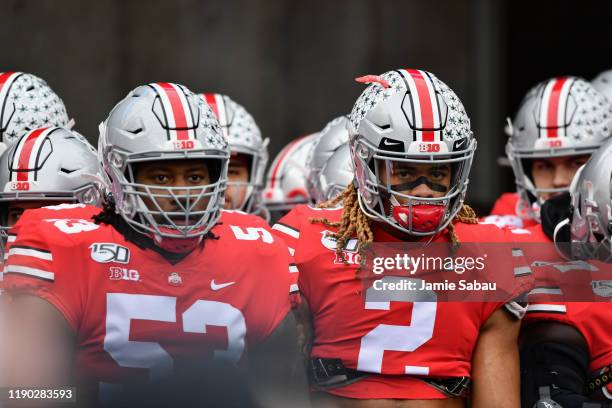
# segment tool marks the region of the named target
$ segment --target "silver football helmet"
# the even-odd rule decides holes
[[[319,182],[320,180],[319,175],[324,165],[336,150],[341,146],[348,143],[348,132],[347,128],[348,120],[348,116],[341,116],[330,121],[320,133],[316,141],[310,151],[306,162],[306,166],[309,170],[307,181],[308,192],[314,203],[324,200],[322,191]]]
[[[309,202],[309,196],[307,190],[306,181],[308,174],[308,170],[306,166],[306,160],[310,150],[316,141],[319,133],[315,133],[300,138],[293,141],[281,150],[272,163],[267,175],[266,187],[263,193],[263,205],[271,212],[287,212],[297,205]]]
[[[331,200],[337,196],[353,181],[354,175],[354,171],[350,151],[350,145],[344,144],[334,151],[334,152],[324,165],[319,174],[318,181],[319,190],[321,195],[316,202]]]
[[[70,130],[60,127],[34,129],[22,136],[0,156],[0,185],[2,189],[0,195],[1,222],[0,227],[2,238],[0,246],[6,241],[6,233],[10,227],[8,219],[8,202],[34,201],[99,205],[101,193],[99,186],[95,181],[99,173],[97,155],[90,149],[90,145],[84,142]],[[3,245],[0,250],[3,254]]]
[[[539,221],[539,205],[542,201],[541,194],[567,191],[569,187],[544,189],[536,187],[526,165],[528,159],[557,157],[593,153],[612,132],[612,105],[588,81],[575,77],[560,77],[550,79],[539,84],[530,90],[523,100],[513,122],[508,119],[506,130],[510,137],[506,146],[506,153],[512,165],[518,192],[523,207],[521,211],[525,216]]]
[[[99,154],[107,184],[117,211],[132,228],[144,234],[152,234],[159,241],[161,237],[178,238],[196,238],[207,234],[219,219],[227,178],[227,168],[229,157],[229,147],[224,137],[218,121],[209,106],[200,102],[200,98],[182,85],[170,83],[151,83],[134,89],[113,108],[105,122],[100,125]],[[135,181],[135,164],[168,160],[186,160],[190,159],[203,160],[208,165],[210,184],[194,187],[168,187],[140,184]],[[167,211],[162,208],[162,202],[170,202],[175,210]]]
[[[68,126],[69,121],[63,101],[59,97],[47,84],[44,80],[31,74],[20,72],[2,72],[0,76],[0,142],[10,145],[28,131],[43,127]]]
[[[246,155],[250,160],[249,180],[245,182],[228,181],[227,185],[246,189],[246,195],[243,201],[231,208],[251,213],[261,213],[261,196],[264,185],[265,170],[268,162],[268,154],[267,147],[269,139],[262,139],[261,132],[251,114],[242,106],[225,95],[214,93],[204,93],[202,97],[203,102],[208,104],[218,119],[224,136],[228,141],[232,156],[239,154]],[[227,190],[226,192],[226,207],[227,205]]]
[[[570,226],[572,256],[579,258],[589,258],[602,259],[608,262],[612,262],[612,139],[608,139],[591,157],[589,161],[582,167],[572,184],[570,190],[572,210],[572,216]]]
[[[412,235],[423,236],[436,234],[447,226],[461,208],[467,189],[469,172],[476,147],[476,141],[470,127],[470,121],[459,98],[449,87],[429,72],[410,69],[400,69],[377,76],[367,76],[357,80],[371,83],[358,99],[351,113],[349,126],[351,153],[361,209],[368,217],[385,222],[399,230]],[[384,181],[379,174],[384,165],[387,175],[391,174],[393,167],[402,163],[419,164],[449,164],[452,170],[450,189],[444,189],[444,196],[437,198],[424,198],[400,193],[406,189],[390,185],[389,177]]]
[[[607,70],[602,72],[593,79],[591,83],[595,89],[605,96],[612,103],[612,70]]]

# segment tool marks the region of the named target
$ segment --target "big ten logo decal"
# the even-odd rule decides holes
[[[10,185],[10,189],[13,191],[26,191],[30,190],[30,183],[26,181],[12,181]]]
[[[137,270],[120,267],[109,267],[109,280],[123,280],[127,281],[140,282],[140,277],[139,273]]]

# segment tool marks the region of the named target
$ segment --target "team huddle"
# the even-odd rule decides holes
[[[186,379],[196,390],[189,401],[155,402],[179,406],[460,407],[612,407],[612,341],[606,281],[584,282],[585,288],[600,297],[595,302],[567,302],[562,296],[564,282],[583,271],[612,272],[612,71],[606,71],[590,82],[577,77],[557,77],[538,84],[526,94],[513,121],[508,120],[506,153],[515,175],[517,192],[501,195],[489,215],[477,214],[465,201],[478,142],[459,96],[432,73],[415,69],[402,69],[356,78],[365,88],[350,112],[333,119],[322,130],[291,141],[268,166],[268,145],[251,114],[225,94],[195,93],[183,85],[161,82],[136,87],[112,109],[100,126],[97,148],[76,130],[60,97],[39,77],[21,72],[0,73],[0,204],[3,270],[0,283],[0,387],[77,387],[79,406],[132,406],[141,383],[159,387],[171,378]],[[386,300],[374,299],[359,278],[369,248],[378,243],[442,244],[452,252],[463,243],[505,243],[517,248],[533,243],[547,244],[556,251],[542,254],[511,277],[523,291],[497,302],[424,301],[400,294]],[[210,402],[203,393],[214,393],[213,376],[236,381],[244,373],[247,398],[238,402],[238,391]]]

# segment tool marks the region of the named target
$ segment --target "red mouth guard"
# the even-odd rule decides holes
[[[402,227],[409,228],[410,221],[410,217],[412,217],[412,230],[419,232],[430,232],[435,230],[440,224],[445,212],[445,207],[440,205],[422,204],[412,205],[412,213],[409,206],[395,206],[392,210],[392,216]]]

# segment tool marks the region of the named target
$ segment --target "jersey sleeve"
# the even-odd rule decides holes
[[[277,236],[284,240],[287,244],[289,248],[289,252],[294,255],[300,239],[300,232],[303,215],[300,206],[297,206],[273,225],[272,228]]]
[[[47,301],[57,308],[73,329],[77,328],[81,313],[78,275],[70,272],[77,269],[74,262],[61,262],[67,252],[56,242],[61,241],[61,237],[53,235],[48,223],[42,222],[35,211],[27,211],[21,218],[11,232],[16,237],[9,247],[5,263],[3,287],[7,295],[12,297],[24,294],[36,296]]]
[[[295,308],[299,305],[299,288],[298,284],[299,272],[298,265],[296,259],[296,250],[299,244],[301,223],[302,216],[300,207],[298,206],[293,209],[276,223],[272,227],[273,232],[276,237],[281,239],[286,245],[288,252],[292,259],[290,267],[292,278],[290,291],[292,294],[292,303]]]

